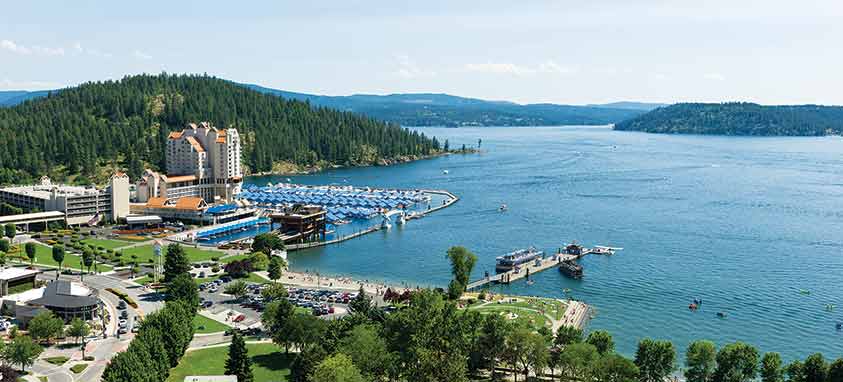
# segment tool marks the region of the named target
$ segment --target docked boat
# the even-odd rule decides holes
[[[571,278],[578,279],[582,278],[583,274],[583,267],[579,264],[572,260],[568,260],[560,263],[559,267],[559,271],[566,276]]]
[[[600,255],[614,255],[616,251],[622,250],[623,248],[612,247],[604,246],[594,246],[591,250],[592,255],[593,254]]]
[[[578,256],[579,257],[588,254],[590,250],[574,242],[566,245],[563,251],[563,254]]]
[[[496,258],[496,271],[501,272],[509,271],[529,262],[543,257],[544,253],[532,247],[527,249],[522,249]]]

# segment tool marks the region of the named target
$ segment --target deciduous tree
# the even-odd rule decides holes
[[[41,353],[44,350],[28,336],[16,336],[3,350],[3,358],[6,362],[20,366],[22,371],[26,371],[27,367],[32,365]]]
[[[607,331],[601,330],[597,330],[590,332],[585,342],[590,344],[594,346],[601,355],[610,353],[614,351],[614,342],[612,336]]]
[[[639,342],[635,357],[635,364],[639,370],[639,381],[644,382],[662,382],[675,368],[674,362],[676,353],[672,343],[669,341],[661,341],[645,338]]]
[[[760,375],[762,382],[784,382],[784,371],[782,367],[782,361],[780,355],[774,352],[769,352],[764,354],[761,361]]]
[[[342,353],[338,353],[325,359],[316,366],[309,378],[311,382],[364,382],[365,380],[358,369],[353,363],[350,357]]]
[[[713,342],[705,340],[700,340],[690,343],[686,351],[686,355],[684,376],[688,382],[710,382],[716,366],[716,348]]]
[[[756,348],[750,345],[741,342],[737,342],[727,345],[719,350],[716,357],[717,365],[713,378],[714,382],[748,382],[756,377],[758,365],[758,352]]]

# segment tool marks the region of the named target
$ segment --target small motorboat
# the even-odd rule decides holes
[[[449,170],[445,169],[447,170],[443,170],[443,174],[445,175],[449,174]]]
[[[593,254],[602,255],[614,255],[616,251],[622,250],[623,248],[616,247],[600,246],[596,246],[592,248],[590,252]]]
[[[843,330],[843,323],[838,322],[836,325],[836,329],[839,330]]]
[[[718,312],[717,315],[718,318],[726,318],[726,313],[722,312]]]
[[[805,289],[802,289],[798,292],[801,294],[806,295],[810,295],[811,293],[810,291]]]
[[[499,208],[499,211],[503,212],[507,210],[508,208],[506,204],[502,204]]]
[[[696,311],[698,309],[698,305],[694,303],[690,303],[688,307],[690,311]]]
[[[568,294],[572,291],[571,290],[570,288],[564,288],[563,291],[563,293]]]

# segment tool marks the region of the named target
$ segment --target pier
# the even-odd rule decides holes
[[[300,250],[325,246],[338,243],[358,237],[384,229],[380,223],[364,230],[335,238],[330,240],[326,240],[287,245],[286,248],[289,252]],[[443,204],[411,215],[406,216],[408,221],[421,218],[436,211],[446,208],[459,201],[459,197],[446,190],[421,190],[425,193],[443,195],[447,197]]]
[[[513,282],[527,277],[534,274],[556,266],[563,261],[574,260],[578,259],[588,253],[584,253],[580,255],[566,254],[556,254],[549,257],[538,260],[525,265],[519,268],[489,276],[473,282],[467,285],[467,290],[479,288],[492,283],[499,284],[509,284]]]

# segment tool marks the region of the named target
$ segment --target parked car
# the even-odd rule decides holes
[[[123,310],[124,310],[128,307],[127,306],[125,302],[126,301],[120,300],[118,304],[118,309]]]
[[[122,310],[120,314],[120,316],[123,320],[124,319],[128,318],[128,311],[126,310]]]
[[[246,319],[246,316],[242,314],[241,314],[234,318],[233,322],[241,322]]]

